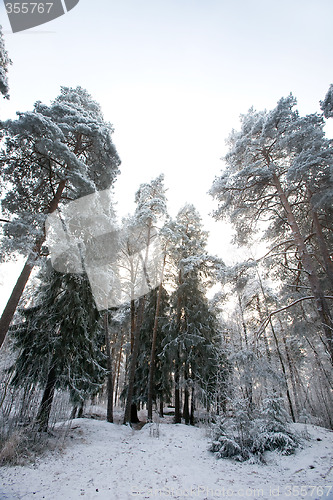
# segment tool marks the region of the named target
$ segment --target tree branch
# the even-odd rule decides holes
[[[288,305],[274,311],[270,313],[267,317],[261,324],[257,333],[257,337],[259,337],[264,330],[270,321],[273,315],[277,314],[292,307],[297,304],[303,301],[308,300],[312,300],[316,298],[313,296],[307,296],[296,300]],[[329,299],[333,300],[333,296],[324,296],[325,299]]]

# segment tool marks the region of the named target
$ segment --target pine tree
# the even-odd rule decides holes
[[[112,185],[118,173],[119,159],[111,138],[112,126],[104,121],[100,107],[81,86],[74,89],[63,87],[60,94],[49,107],[37,101],[32,112],[19,113],[19,118],[2,123],[1,127],[5,137],[5,147],[0,153],[0,161],[4,194],[2,201],[2,211],[11,222],[4,225],[3,231],[5,237],[2,242],[4,253],[11,254],[16,251],[28,258],[0,320],[0,345],[2,343],[28,280],[45,240],[44,225],[46,215],[52,213],[62,204],[99,190],[107,189]]]
[[[298,293],[298,301],[311,300],[315,307],[326,342],[327,351],[333,361],[333,348],[332,337],[333,323],[327,284],[330,278],[330,261],[327,257],[328,251],[327,232],[324,221],[331,207],[332,183],[331,170],[333,163],[333,151],[330,142],[324,137],[322,116],[314,114],[301,118],[297,111],[293,110],[297,100],[291,95],[280,100],[274,110],[270,111],[257,112],[252,109],[242,117],[242,126],[240,132],[233,131],[229,139],[230,150],[225,158],[227,167],[222,175],[215,180],[211,193],[221,203],[215,214],[216,218],[229,217],[237,232],[237,242],[249,243],[255,232],[263,228],[259,221],[266,220],[267,225],[266,238],[271,242],[272,250],[279,249],[287,260],[288,272],[295,276],[294,269],[298,267],[299,274],[305,279],[312,292],[311,296]],[[308,245],[311,237],[317,249],[316,255],[318,260],[314,259]],[[290,250],[294,249],[294,258]],[[325,279],[321,278],[324,270]]]

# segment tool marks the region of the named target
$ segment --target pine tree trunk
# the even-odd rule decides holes
[[[161,299],[163,288],[163,278],[166,255],[164,257],[163,265],[161,275],[161,281],[159,286],[158,291],[154,323],[152,338],[152,343],[150,361],[149,369],[148,386],[148,399],[147,403],[148,411],[148,421],[151,422],[152,420],[153,393],[154,384],[155,362],[156,352],[157,332],[160,307]]]
[[[188,379],[188,369],[186,366],[184,376],[185,380],[184,397],[183,416],[183,417],[187,426],[190,422],[189,402],[189,398]]]
[[[74,420],[76,417],[77,412],[78,408],[78,406],[76,405],[74,406],[73,406],[70,417],[70,420]]]
[[[107,378],[107,421],[113,424],[113,385],[112,364],[109,333],[108,322],[108,311],[106,310],[104,314],[104,319],[105,341],[106,347],[107,365],[107,369],[108,373]]]
[[[179,368],[177,362],[178,361],[176,358],[175,362],[176,364],[174,376],[174,382],[175,386],[174,390],[175,404],[175,411],[174,422],[175,424],[180,423],[181,423],[180,400],[180,385],[179,387],[180,379]]]
[[[329,307],[323,293],[320,282],[311,259],[311,257],[308,252],[298,225],[286,195],[283,190],[278,177],[274,173],[273,179],[279,198],[287,216],[288,222],[293,234],[294,240],[298,249],[301,261],[308,278],[315,301],[317,313],[321,321],[322,328],[327,342],[327,349],[331,359],[331,363],[333,364],[333,322]]]
[[[47,432],[48,428],[49,419],[54,396],[56,381],[57,381],[56,374],[56,370],[54,364],[49,371],[46,386],[43,395],[41,403],[39,409],[37,417],[38,428],[40,432]]]
[[[284,378],[286,390],[286,393],[288,401],[291,416],[294,423],[296,422],[293,406],[291,397],[288,384],[288,380],[285,366],[282,354],[280,348],[276,333],[271,320],[270,319],[270,324],[277,351]]]
[[[159,405],[159,415],[162,419],[164,416],[164,409],[163,400],[164,399],[160,398]]]
[[[10,325],[24,290],[37,259],[39,257],[42,246],[45,240],[45,232],[36,242],[32,251],[29,255],[19,277],[18,278],[10,297],[0,319],[0,348],[4,341]],[[59,184],[55,195],[48,208],[47,213],[50,214],[56,210],[66,185],[66,180],[62,180]]]
[[[81,401],[80,405],[78,409],[78,413],[77,417],[80,418],[82,418],[84,409],[84,401]]]
[[[194,390],[194,386],[192,386],[191,393],[191,403],[190,420],[190,425],[194,426],[195,421],[194,417],[195,405]]]
[[[115,396],[115,405],[117,405],[118,394],[119,386],[120,371],[121,363],[122,352],[124,340],[124,335],[122,335],[121,340],[120,350],[119,351],[117,363],[116,385]]]
[[[312,208],[311,211],[314,225],[314,229],[316,234],[320,251],[323,258],[324,265],[327,277],[330,283],[331,290],[333,291],[333,263],[331,259],[325,239],[319,219],[318,215]]]
[[[134,389],[135,374],[140,342],[140,331],[142,323],[145,303],[145,298],[141,297],[139,300],[138,310],[138,314],[136,324],[133,349],[131,356],[129,371],[128,390],[123,423],[125,424],[131,421],[131,412]]]

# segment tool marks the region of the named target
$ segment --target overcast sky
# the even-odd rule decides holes
[[[6,46],[13,63],[9,75],[11,100],[0,102],[0,119],[15,117],[15,111],[31,110],[36,100],[48,103],[59,94],[60,86],[83,86],[100,103],[105,117],[115,128],[113,139],[122,161],[121,174],[115,187],[120,214],[131,211],[134,194],[140,183],[147,182],[164,172],[171,213],[175,215],[184,202],[191,202],[198,208],[212,234],[209,248],[227,258],[230,247],[222,245],[226,232],[221,223],[214,223],[208,216],[214,206],[207,192],[224,164],[220,159],[226,151],[224,142],[232,128],[237,128],[240,114],[245,112],[253,105],[256,109],[273,108],[279,98],[292,92],[297,98],[301,114],[319,111],[319,100],[323,99],[333,78],[333,0],[80,0],[79,4],[67,14],[45,25],[20,33],[12,34],[3,4],[0,4],[0,17],[4,32]],[[333,128],[330,124],[329,136],[333,136]]]

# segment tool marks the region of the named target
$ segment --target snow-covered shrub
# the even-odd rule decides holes
[[[252,418],[248,414],[243,408],[241,404],[237,402],[233,418],[227,418],[218,422],[214,427],[213,439],[209,449],[216,454],[216,458],[231,458],[238,461],[244,461],[250,459],[255,459],[263,461],[263,452],[277,450],[284,455],[289,455],[295,452],[298,445],[298,439],[288,426],[287,419],[287,415],[283,408],[283,401],[279,398],[270,398],[263,401],[261,411]]]

